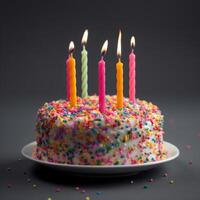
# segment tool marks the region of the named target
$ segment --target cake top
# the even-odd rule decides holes
[[[94,124],[95,121],[98,126],[111,127],[115,127],[120,125],[120,123],[126,124],[127,127],[133,127],[136,123],[141,129],[143,125],[144,126],[155,126],[159,127],[162,116],[160,111],[158,107],[149,102],[137,99],[134,105],[128,98],[124,98],[124,109],[117,109],[115,105],[116,105],[116,96],[112,96],[106,95],[106,106],[105,113],[101,113],[99,110],[99,106],[98,102],[99,102],[98,96],[94,95],[93,96],[89,96],[85,98],[77,98],[77,107],[71,107],[69,102],[65,100],[51,101],[53,102],[46,103],[39,109],[37,118],[37,122],[41,122],[45,120],[52,120],[52,122],[59,121],[62,125],[62,123],[72,127],[76,124],[79,123],[86,128],[90,128],[90,123]]]

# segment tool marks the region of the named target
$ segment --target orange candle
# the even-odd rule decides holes
[[[118,59],[119,59],[116,65],[116,78],[117,82],[116,86],[117,92],[117,108],[119,109],[123,108],[123,62],[122,64],[120,57],[121,59],[121,31],[120,31],[118,39],[117,52]]]
[[[77,102],[77,96],[76,79],[76,62],[74,58],[73,59],[74,44],[71,40],[69,47],[70,56],[68,60],[69,67],[70,71],[70,103],[72,107],[75,106],[76,106]]]

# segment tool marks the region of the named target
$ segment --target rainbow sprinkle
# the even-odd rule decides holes
[[[36,122],[36,135],[37,147],[35,155],[40,159],[55,162],[73,164],[96,165],[118,165],[142,163],[153,161],[160,160],[166,157],[166,151],[163,142],[163,116],[157,106],[142,100],[137,99],[135,104],[131,103],[128,98],[124,98],[124,109],[116,109],[116,96],[106,96],[106,106],[105,113],[99,112],[98,103],[98,96],[93,95],[85,98],[77,98],[77,107],[71,107],[69,102],[64,100],[53,101],[49,103],[46,103],[39,109]]]

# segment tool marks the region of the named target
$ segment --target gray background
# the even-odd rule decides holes
[[[200,78],[199,80],[200,64],[199,54],[200,46],[200,28],[199,24],[200,16],[198,1],[119,1],[70,1],[1,1],[0,6],[0,115],[1,126],[0,155],[0,199],[6,200],[19,199],[46,199],[50,197],[54,199],[83,199],[88,195],[93,199],[174,199],[198,199],[200,194],[200,177],[199,173],[200,163],[199,150],[200,140],[199,113],[200,109],[199,102]],[[137,97],[151,101],[159,106],[165,116],[165,140],[171,142],[179,147],[181,154],[178,159],[161,167],[131,177],[100,179],[85,177],[75,177],[65,173],[42,168],[25,159],[19,161],[21,148],[26,144],[34,140],[34,124],[37,110],[44,102],[65,97],[65,60],[67,55],[66,46],[70,40],[74,40],[76,48],[78,92],[80,96],[80,54],[81,48],[80,41],[85,28],[89,28],[89,38],[87,46],[89,57],[89,94],[97,93],[97,63],[100,56],[100,50],[104,40],[109,39],[109,48],[106,56],[107,94],[115,94],[115,71],[117,36],[120,27],[122,30],[122,59],[124,63],[125,95],[128,96],[128,71],[128,55],[130,51],[129,42],[132,33],[136,38],[137,72]],[[85,194],[75,191],[76,185],[86,190]],[[153,178],[154,182],[148,183],[148,178]],[[163,173],[168,173],[168,177],[163,177]],[[174,180],[174,184],[169,184],[169,180]],[[60,192],[55,192],[56,188],[61,188]],[[99,190],[102,195],[95,195]],[[33,188],[33,184],[37,184],[37,188]],[[26,182],[29,177],[31,182]],[[11,188],[6,187],[11,184]],[[142,188],[147,185],[147,189]]]

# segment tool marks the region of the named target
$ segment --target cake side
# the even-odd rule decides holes
[[[115,108],[116,100],[116,96],[110,96],[106,95],[106,110],[103,114],[98,111],[98,96],[90,96],[86,98],[78,98],[77,107],[70,108],[70,102],[63,100],[53,101],[49,103],[45,103],[38,111],[36,123],[36,137],[37,145],[36,154],[37,158],[54,162],[73,164],[96,165],[110,165],[144,163],[146,162],[160,160],[166,157],[166,152],[163,143],[163,117],[158,107],[150,103],[137,99],[135,104],[131,103],[128,98],[124,98],[124,108],[121,110]]]

